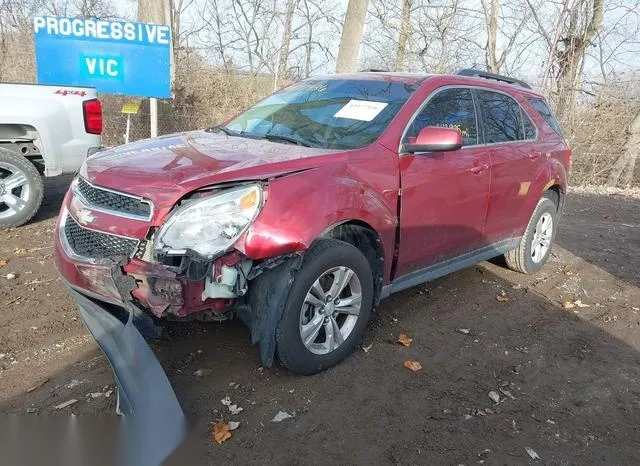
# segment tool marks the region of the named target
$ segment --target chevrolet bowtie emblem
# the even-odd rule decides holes
[[[96,218],[89,209],[82,209],[77,212],[77,219],[79,223],[83,225],[87,225],[93,223],[96,219]]]

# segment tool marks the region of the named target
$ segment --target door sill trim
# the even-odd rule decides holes
[[[390,284],[383,286],[380,298],[384,299],[392,294],[441,277],[462,269],[464,269],[481,262],[503,254],[518,247],[521,237],[516,237],[499,241],[490,245],[464,254],[408,273],[394,280]]]

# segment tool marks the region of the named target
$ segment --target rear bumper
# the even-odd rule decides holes
[[[91,299],[74,289],[67,283],[68,291],[77,303],[80,314],[85,325],[105,355],[113,371],[118,393],[118,413],[127,417],[127,438],[123,452],[127,457],[144,458],[139,464],[158,464],[165,458],[181,443],[186,433],[185,417],[172,387],[162,367],[143,337],[134,324],[134,311],[122,309],[117,315],[105,305]]]

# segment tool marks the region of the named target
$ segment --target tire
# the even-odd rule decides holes
[[[281,363],[294,373],[308,375],[317,373],[338,363],[348,356],[360,343],[372,310],[374,290],[371,268],[365,256],[355,247],[348,243],[333,239],[324,239],[315,243],[308,251],[293,284],[279,324],[276,332],[277,354]],[[337,298],[330,295],[332,290],[340,288],[337,278],[345,283]],[[355,315],[357,304],[350,305],[352,297],[357,302],[358,290],[360,297],[360,311]],[[319,305],[321,293],[325,293],[325,306]],[[307,344],[303,341],[302,332],[307,332]],[[334,335],[332,348],[330,334]],[[312,329],[317,329],[314,338]]]
[[[554,191],[543,196],[539,201],[533,213],[517,248],[511,251],[507,252],[504,256],[506,264],[511,270],[526,274],[530,274],[538,272],[547,261],[551,251],[555,237],[558,220],[557,203],[555,202],[557,195]],[[548,247],[539,249],[536,255],[533,248],[534,240],[536,245],[548,241]],[[550,228],[547,222],[551,221]]]
[[[33,164],[21,155],[0,147],[0,229],[5,229],[22,225],[30,220],[38,210],[42,202],[44,190],[42,178]],[[5,182],[11,178],[14,182],[8,187]]]

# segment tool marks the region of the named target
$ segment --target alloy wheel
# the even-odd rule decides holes
[[[347,267],[339,266],[326,271],[316,279],[308,291],[301,309],[299,329],[303,344],[311,352],[315,354],[326,354],[330,353],[343,344],[352,332],[358,320],[361,308],[362,292],[360,281],[354,271]]]
[[[21,213],[27,206],[32,194],[28,181],[27,175],[21,169],[14,165],[6,162],[0,162],[0,220],[11,218]]]
[[[531,258],[534,263],[539,263],[546,255],[550,247],[553,236],[553,219],[552,215],[548,213],[544,213],[539,219],[536,225],[531,246]]]

